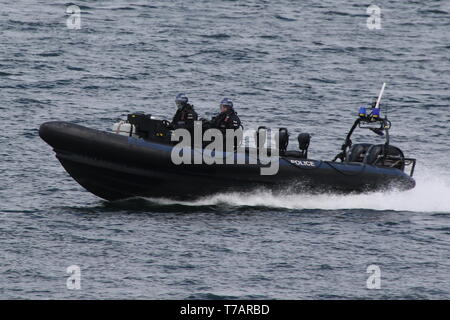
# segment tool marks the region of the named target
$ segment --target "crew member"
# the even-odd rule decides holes
[[[209,128],[216,128],[220,130],[224,133],[226,129],[237,129],[241,126],[241,122],[237,114],[234,109],[232,100],[228,99],[229,98],[224,98],[220,104],[220,113],[209,121]]]
[[[222,132],[223,136],[224,150],[226,146],[226,130],[231,129],[235,130],[241,128],[241,122],[237,114],[234,109],[232,100],[228,99],[229,98],[224,98],[220,103],[220,112],[217,116],[213,117],[210,121],[206,123],[206,128],[214,128],[218,129]],[[234,145],[235,150],[238,145],[239,145],[241,141],[237,141],[235,138]]]
[[[198,119],[198,115],[194,109],[194,106],[188,103],[188,98],[185,94],[181,93],[176,96],[175,102],[178,109],[177,110],[173,118],[171,125],[173,129],[181,128],[192,129],[195,121]]]

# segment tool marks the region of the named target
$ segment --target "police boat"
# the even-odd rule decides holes
[[[259,148],[240,147],[230,154],[234,161],[208,163],[201,157],[209,149],[190,145],[180,150],[193,158],[200,156],[201,162],[177,163],[172,159],[177,146],[172,140],[173,131],[168,121],[156,119],[143,113],[128,114],[127,120],[114,124],[112,132],[101,131],[68,122],[56,121],[43,123],[39,130],[40,137],[52,147],[57,158],[68,173],[84,188],[97,196],[110,201],[134,197],[166,198],[184,200],[226,192],[250,192],[260,189],[283,193],[287,192],[294,193],[360,193],[391,189],[406,190],[416,187],[413,177],[416,160],[405,156],[399,148],[390,144],[389,137],[390,122],[386,116],[380,117],[380,102],[384,85],[375,105],[360,108],[358,116],[347,135],[339,153],[330,161],[309,159],[308,154],[310,135],[303,132],[298,136],[299,150],[287,150],[289,135],[287,128],[280,128],[277,133],[277,145],[262,152]],[[351,137],[356,128],[367,129],[385,137],[384,144],[352,143]],[[257,131],[257,146],[265,146],[263,140],[268,129],[261,127]],[[263,173],[271,167],[270,159],[275,162],[276,171]],[[215,156],[231,158],[229,153],[216,152]]]

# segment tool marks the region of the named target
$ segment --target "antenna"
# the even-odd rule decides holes
[[[376,103],[375,108],[376,109],[380,108],[379,107],[380,102],[382,95],[383,95],[386,84],[387,83],[383,83],[381,90]]]

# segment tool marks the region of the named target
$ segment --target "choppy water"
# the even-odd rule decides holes
[[[448,299],[450,295],[450,111],[450,25],[448,1],[376,1],[382,10],[382,30],[369,30],[366,26],[368,1],[275,1],[123,1],[76,1],[82,10],[80,31],[66,28],[66,2],[60,1],[3,0],[0,15],[0,113],[2,128],[0,136],[0,298],[180,298],[264,298],[268,299],[333,298],[421,298]],[[174,111],[173,97],[180,91],[185,91],[202,116],[211,116],[224,95],[233,98],[246,128],[287,126],[294,134],[304,131],[312,133],[311,157],[330,159],[336,154],[360,104],[372,101],[384,80],[388,83],[384,97],[393,125],[391,142],[418,159],[416,172],[417,188],[407,192],[344,196],[271,195],[266,193],[221,195],[190,202],[148,199],[137,199],[114,203],[105,202],[85,191],[68,176],[38,134],[38,125],[49,120],[67,120],[104,130],[129,111],[141,110],[169,118]],[[81,266],[81,291],[66,290],[66,268],[73,264]],[[381,268],[381,290],[366,289],[366,267],[374,263]]]

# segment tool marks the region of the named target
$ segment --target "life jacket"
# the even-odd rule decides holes
[[[232,109],[225,112],[221,113],[212,120],[213,127],[220,129],[237,129],[241,126],[241,122],[236,112]]]
[[[198,116],[194,109],[194,105],[187,104],[187,105],[178,110],[177,111],[173,118],[172,123],[175,126],[193,125],[191,124],[198,119]]]

